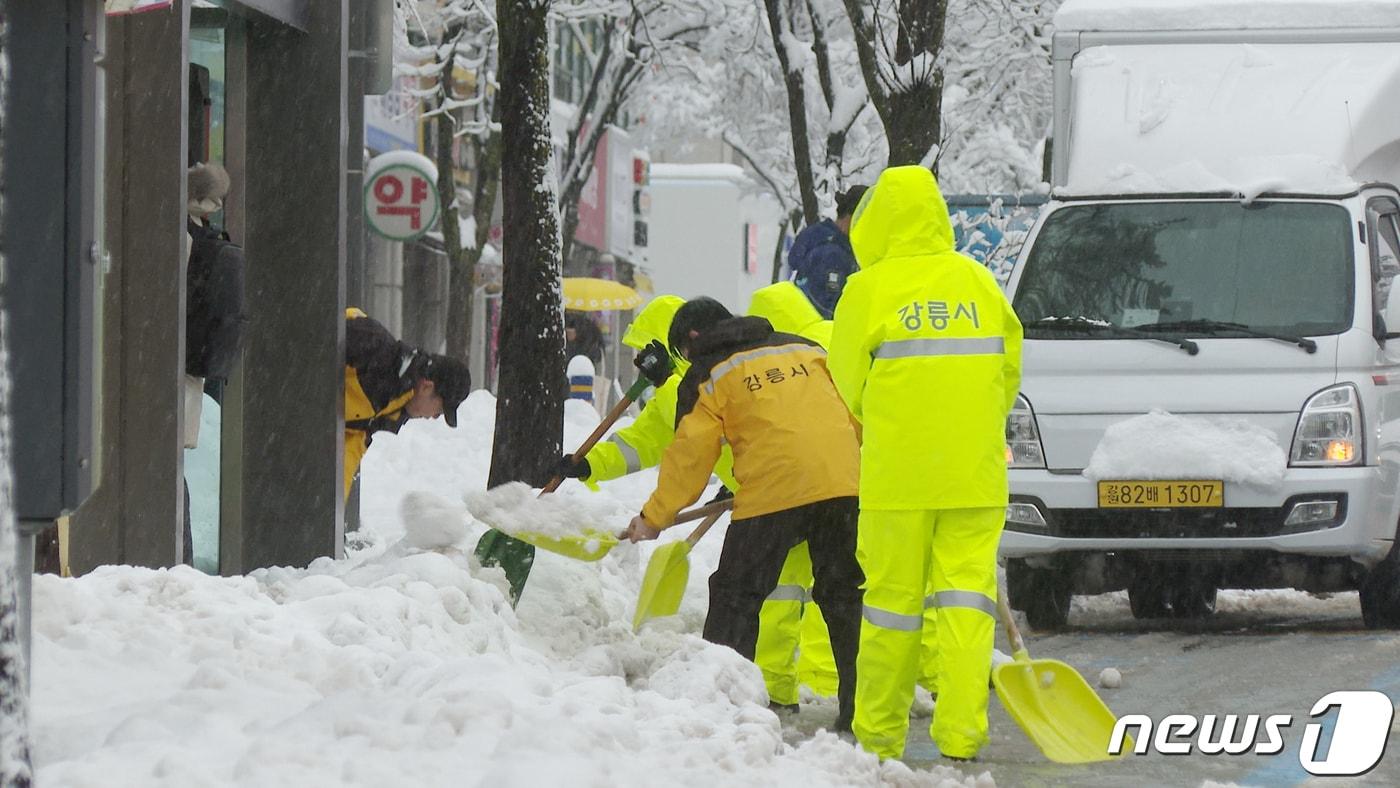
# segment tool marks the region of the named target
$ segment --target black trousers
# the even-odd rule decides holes
[[[854,703],[856,654],[859,646],[864,575],[856,557],[858,500],[855,496],[835,498],[751,518],[733,521],[728,529],[716,571],[710,576],[710,606],[703,633],[705,640],[733,648],[750,661],[754,658],[759,626],[759,612],[766,598],[775,588],[788,552],[802,541],[808,542],[814,574],[813,596],[827,623],[839,679],[840,723],[849,723]]]

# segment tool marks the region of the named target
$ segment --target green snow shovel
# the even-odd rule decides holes
[[[659,342],[653,342],[633,361],[641,373],[622,398],[608,413],[593,432],[573,454],[572,459],[576,462],[584,458],[593,447],[625,411],[648,387],[663,384],[673,371],[670,355]],[[527,580],[534,559],[535,545],[527,541],[509,536],[493,528],[480,539],[474,553],[483,566],[499,566],[504,570],[510,587],[512,603],[517,602]],[[578,540],[584,553],[593,553],[594,544],[601,548],[602,543],[596,536]],[[555,476],[541,491],[541,495],[553,492],[563,481],[563,476]],[[559,544],[539,544],[542,548],[558,551]],[[612,545],[608,545],[596,558],[601,558]]]
[[[1115,716],[1078,671],[1068,664],[1056,660],[1031,658],[1013,618],[1004,593],[998,592],[998,612],[1006,629],[1014,660],[994,667],[991,675],[998,696],[1011,717],[1050,761],[1074,764],[1111,760],[1118,756],[1109,754],[1109,745],[1116,722]],[[1122,752],[1132,752],[1133,744],[1129,737]]]
[[[677,614],[688,581],[689,567],[688,555],[693,547],[725,512],[732,508],[732,497],[709,504],[693,511],[697,513],[714,508],[686,539],[660,546],[651,556],[643,580],[633,621],[634,632],[639,630],[642,624],[653,618]],[[683,522],[678,516],[676,523]]]

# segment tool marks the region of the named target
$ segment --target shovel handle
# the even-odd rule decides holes
[[[700,520],[715,515],[721,514],[732,509],[733,498],[714,502],[679,513],[673,521],[673,525]]]
[[[635,398],[631,396],[624,396],[609,412],[590,435],[571,456],[571,460],[576,463],[585,457],[607,431],[623,414],[629,406],[633,403]],[[554,492],[563,482],[563,476],[555,476],[550,481],[540,492],[541,496]]]
[[[1007,602],[1005,593],[998,587],[997,609],[1006,631],[1009,644],[1014,654],[1025,651],[1024,641]]]
[[[710,513],[692,532],[686,539],[687,544],[692,548],[718,520],[724,514],[723,510]]]

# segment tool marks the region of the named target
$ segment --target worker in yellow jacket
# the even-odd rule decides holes
[[[763,673],[771,704],[794,712],[799,701],[799,687],[805,685],[818,696],[834,697],[838,688],[838,676],[825,621],[811,597],[813,578],[809,546],[805,541],[791,550],[783,566],[777,586],[765,601],[760,613],[760,626],[754,661]],[[822,317],[810,300],[796,284],[784,281],[758,289],[751,298],[748,315],[766,318],[776,331],[797,335],[813,341],[825,349],[829,345],[832,323]]]
[[[691,363],[678,392],[676,439],[663,455],[657,488],[627,529],[630,540],[652,539],[703,491],[724,444],[732,447],[737,482],[733,512],[717,568],[710,578],[710,607],[702,635],[711,642],[731,647],[747,658],[754,659],[761,605],[774,588],[790,550],[802,541],[808,542],[815,575],[814,595],[826,612],[839,676],[837,730],[849,729],[854,711],[856,656],[860,634],[862,573],[855,557],[859,451],[854,427],[827,370],[825,352],[811,340],[776,332],[763,317],[734,318],[718,301],[700,297],[678,310],[669,332],[670,347]]]
[[[455,428],[458,407],[471,391],[468,366],[458,359],[424,352],[396,339],[385,327],[355,307],[346,311],[346,362],[345,375],[343,496],[347,496],[374,433],[384,431],[396,433],[408,419],[442,417],[449,426]]]
[[[988,685],[996,610],[996,553],[1008,498],[1004,430],[1020,382],[1021,325],[989,270],[954,251],[954,237],[946,204],[929,169],[904,165],[886,170],[863,200],[852,222],[851,239],[861,270],[849,279],[835,313],[829,363],[834,381],[863,431],[860,479],[859,557],[866,576],[854,731],[862,746],[883,758],[902,756],[908,728],[908,713],[920,671],[920,638],[926,604],[936,607],[937,703],[929,734],[945,758],[972,759],[987,740]]]
[[[755,662],[762,668],[771,701],[776,707],[794,710],[799,700],[799,684],[805,684],[819,695],[834,696],[837,691],[837,675],[826,626],[815,604],[810,605],[810,614],[803,615],[813,581],[809,548],[804,541],[791,550],[776,588],[763,605]],[[658,388],[636,420],[593,447],[585,457],[575,463],[571,455],[562,456],[556,472],[567,478],[579,478],[590,486],[658,465],[665,449],[674,441],[678,386],[690,362],[674,357],[674,374]],[[823,319],[808,299],[792,282],[783,282],[760,289],[752,297],[749,313],[768,319],[775,330],[802,336],[825,347],[830,337],[831,321]],[[666,342],[673,317],[685,300],[671,294],[655,297],[638,314],[623,336],[623,343],[640,352],[654,341]],[[730,448],[726,445],[714,470],[729,491],[738,490]],[[801,633],[800,658],[794,658]]]

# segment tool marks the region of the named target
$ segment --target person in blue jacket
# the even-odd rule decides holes
[[[797,235],[789,252],[788,262],[794,284],[805,293],[824,319],[831,319],[848,276],[856,270],[856,262],[848,236],[851,219],[867,188],[858,184],[836,196],[836,220],[825,219],[804,229]]]

